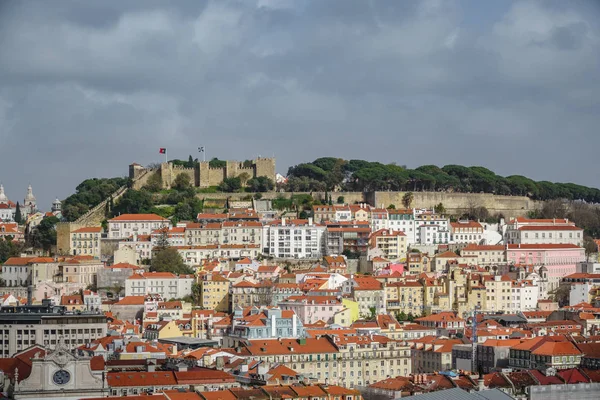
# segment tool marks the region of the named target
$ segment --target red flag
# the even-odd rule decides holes
[[[160,148],[159,151],[160,154],[166,154],[166,148]]]

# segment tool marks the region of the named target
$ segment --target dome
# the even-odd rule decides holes
[[[31,183],[28,187],[27,192],[25,199],[25,203],[35,202],[36,200],[35,196],[33,195]]]

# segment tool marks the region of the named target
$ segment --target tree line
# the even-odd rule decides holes
[[[488,193],[500,195],[511,195],[526,196],[536,200],[550,200],[554,199],[581,200],[591,203],[600,203],[600,189],[569,183],[555,183],[547,181],[536,181],[520,175],[500,176],[488,169],[480,166],[447,165],[440,168],[434,165],[425,165],[411,170],[405,166],[360,160],[347,160],[331,157],[323,157],[308,163],[303,163],[290,167],[288,171],[288,181],[283,188],[289,191],[331,191],[335,190],[350,191],[429,191],[475,193]]]

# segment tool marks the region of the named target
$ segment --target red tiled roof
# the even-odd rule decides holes
[[[169,220],[158,215],[154,214],[123,214],[109,220],[109,222],[117,221],[157,221],[168,222]]]
[[[72,233],[98,233],[102,232],[103,228],[101,227],[83,227],[71,232]]]

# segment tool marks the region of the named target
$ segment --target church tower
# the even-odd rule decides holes
[[[6,195],[5,196],[4,188],[2,184],[0,184],[0,204],[8,204],[9,202],[9,201]]]
[[[32,214],[36,212],[37,210],[36,198],[33,194],[31,184],[29,184],[27,191],[27,193],[24,200],[23,207],[26,214]]]

